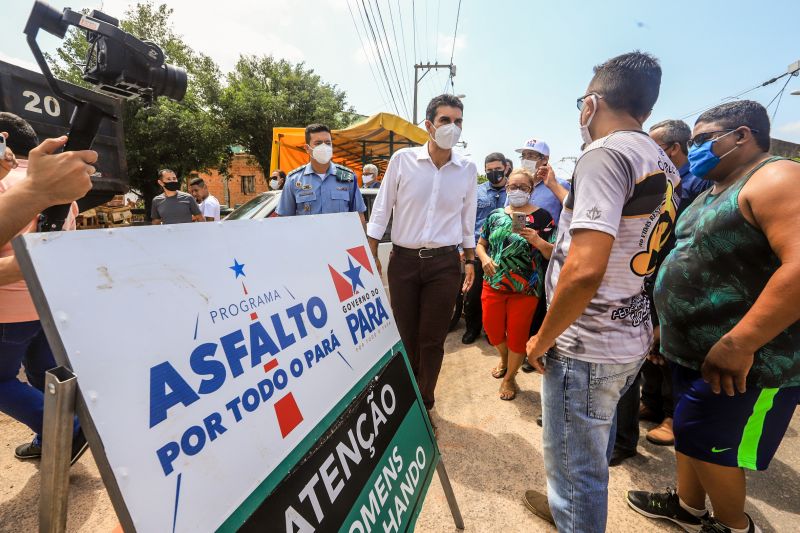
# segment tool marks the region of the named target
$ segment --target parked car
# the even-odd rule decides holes
[[[260,194],[234,210],[224,220],[262,219],[277,216],[276,210],[280,199],[281,191],[268,191]],[[391,219],[378,246],[378,257],[383,267],[381,278],[386,294],[391,298],[389,291],[387,273],[391,248]],[[366,219],[369,219],[379,189],[367,189],[361,188],[361,193],[367,208],[365,215]],[[453,313],[450,326],[450,330],[455,329],[462,314],[463,306],[463,299],[459,294]]]
[[[262,219],[277,216],[276,210],[280,200],[281,191],[269,191],[261,193],[236,209],[223,219],[226,220]],[[384,269],[382,275],[382,283],[387,294],[389,294],[386,270],[389,260],[389,256],[391,249],[390,235],[391,221],[378,246],[378,256]],[[365,202],[367,209],[365,216],[368,220],[378,191],[378,189],[361,189],[362,196]]]

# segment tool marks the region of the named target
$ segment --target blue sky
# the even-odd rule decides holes
[[[463,139],[467,141],[466,151],[480,164],[487,153],[498,150],[512,156],[513,149],[530,137],[544,138],[551,146],[553,165],[561,158],[577,155],[580,141],[574,100],[583,94],[592,74],[592,66],[618,54],[637,49],[650,52],[661,60],[663,74],[661,94],[649,122],[683,117],[778,75],[800,57],[796,36],[796,3],[790,0],[755,2],[742,0],[653,2],[610,0],[603,1],[493,1],[463,0],[453,60],[457,66],[454,93],[466,95]],[[373,71],[382,79],[381,66],[363,45],[372,42],[371,34],[355,30],[348,5],[361,25],[357,6],[372,5],[374,15],[376,0],[305,0],[301,2],[265,0],[227,0],[224,13],[219,3],[205,0],[172,0],[174,26],[191,46],[215,58],[224,70],[230,69],[240,53],[270,54],[296,61],[303,60],[326,80],[345,90],[352,105],[362,114],[395,110],[384,86],[378,87]],[[414,60],[449,63],[459,0],[378,0],[407,102],[404,107],[391,63],[387,66],[401,114],[409,115]],[[33,60],[21,33],[33,2],[29,0],[3,0],[4,30],[0,36],[0,58],[29,65]],[[789,82],[773,124],[773,136],[800,143],[800,97],[789,93],[800,89],[800,77],[792,77]],[[50,2],[54,7],[103,8],[110,14],[121,17],[129,0],[56,1]],[[445,72],[431,72],[420,86],[420,117],[428,100],[448,86]],[[787,78],[746,95],[766,105],[779,91]],[[416,57],[413,43],[412,4],[416,7]],[[53,49],[59,41],[50,37],[42,39],[45,48]],[[566,178],[571,166],[564,161],[559,174]],[[397,45],[389,16],[394,16]],[[696,115],[686,118],[691,127]]]

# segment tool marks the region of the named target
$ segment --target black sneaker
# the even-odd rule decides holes
[[[700,531],[702,533],[731,533],[731,529],[728,527],[713,519],[706,521]],[[745,513],[749,522],[747,533],[762,533],[760,528],[755,525],[751,517]]]
[[[702,517],[696,517],[680,506],[679,498],[674,489],[668,487],[666,493],[655,493],[644,491],[628,491],[626,499],[630,507],[637,512],[650,518],[668,520],[676,524],[689,533],[699,533],[703,531],[706,523],[711,519],[708,512]]]
[[[41,457],[42,453],[41,446],[36,438],[31,442],[18,446],[15,450],[15,457],[19,459],[24,460],[37,459]]]
[[[521,370],[526,373],[531,373],[535,371],[535,368],[528,362],[527,358],[525,358],[521,366]]]

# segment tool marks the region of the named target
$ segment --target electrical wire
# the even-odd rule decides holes
[[[400,80],[400,76],[398,72],[397,65],[389,40],[378,0],[374,1],[380,23],[380,27],[378,29],[378,35],[381,36],[381,31],[383,32],[382,43],[385,51],[389,57],[389,62],[391,65],[394,75],[394,79],[405,111],[409,109],[407,94],[407,89],[405,89],[404,85]],[[376,18],[373,10],[373,19],[377,19]]]
[[[362,23],[366,17],[365,31],[368,25],[373,41],[373,50],[377,55],[383,74],[396,114],[400,114],[399,108],[392,89],[392,85],[389,78],[383,58],[379,50],[377,38],[364,2],[364,0],[361,0],[361,8],[359,8],[359,12],[362,18]]]
[[[350,4],[350,0],[347,0],[347,4],[354,26],[355,31],[357,35],[366,60],[369,66],[370,72],[377,89],[378,89],[384,107],[388,107],[385,90],[379,82],[372,63],[372,59],[367,52],[366,47],[362,38],[360,29],[359,29]]]
[[[417,52],[417,46],[416,23],[416,19],[415,0],[412,0],[412,17],[413,39],[413,44],[414,60],[415,66],[419,59]]]
[[[451,53],[450,64],[452,65],[453,61],[457,35],[458,27],[460,16],[461,4],[461,0],[459,0],[456,21],[455,25],[453,41]]]
[[[405,74],[405,70],[403,70],[403,64],[400,60],[400,46],[397,41],[397,32],[395,31],[394,18],[390,19],[392,31],[392,35],[394,36],[395,50],[392,52],[392,46],[389,42],[389,34],[384,23],[379,0],[375,0],[375,6],[378,10],[378,16],[380,19],[383,30],[384,41],[389,52],[389,56],[392,62],[392,68],[394,68],[394,75],[400,93],[403,97],[404,110],[407,112],[411,109],[408,103],[410,99],[408,95],[408,85]],[[391,16],[392,5],[389,0],[386,0],[386,3],[389,7],[389,12]],[[397,67],[400,64],[399,74]]]
[[[784,84],[780,90],[772,100],[767,104],[766,109],[768,109],[777,98],[777,104],[773,113],[772,117],[771,122],[774,123],[775,117],[779,108],[782,97],[789,83],[793,76],[789,76]]]
[[[721,103],[738,99],[742,96],[763,87],[771,84],[790,74],[787,72],[772,78],[751,88],[745,90],[733,96],[729,96],[722,99],[720,102]],[[693,116],[698,115],[719,105],[719,103],[717,103],[704,107],[694,111],[680,118],[680,120],[684,120]]]
[[[397,61],[400,65],[400,70],[403,86],[406,92],[406,97],[410,100],[408,93],[409,82],[408,75],[406,71],[407,63],[402,61],[401,48],[397,36],[397,32],[391,5],[391,0],[387,0],[387,5],[389,9],[391,26],[396,49],[395,52],[397,56]],[[405,52],[405,41],[403,41],[402,51]],[[410,107],[407,106],[408,115],[406,116],[410,117]]]
[[[402,10],[400,4],[400,0],[397,0],[397,8],[399,16],[402,37],[403,43],[403,49],[404,61],[406,68],[410,65],[407,58],[407,56],[406,33],[404,29],[403,19],[402,14]]]
[[[359,0],[354,0],[362,25],[359,34],[363,33],[370,53],[370,60],[375,63],[376,77],[382,80],[382,83],[378,85],[383,88],[383,92],[387,97],[387,101],[391,102],[393,107],[397,110],[397,105],[393,95],[391,92],[391,87],[388,80],[385,76],[381,79],[381,69],[382,65],[379,65],[380,58],[374,44],[369,42],[369,34],[364,16],[358,4]],[[391,106],[387,105],[388,109]]]

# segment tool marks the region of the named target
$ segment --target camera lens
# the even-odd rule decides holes
[[[152,86],[156,95],[165,96],[173,100],[178,101],[182,100],[185,95],[187,88],[187,72],[182,68],[168,64],[164,64],[161,68],[151,68],[151,78],[153,81]]]

